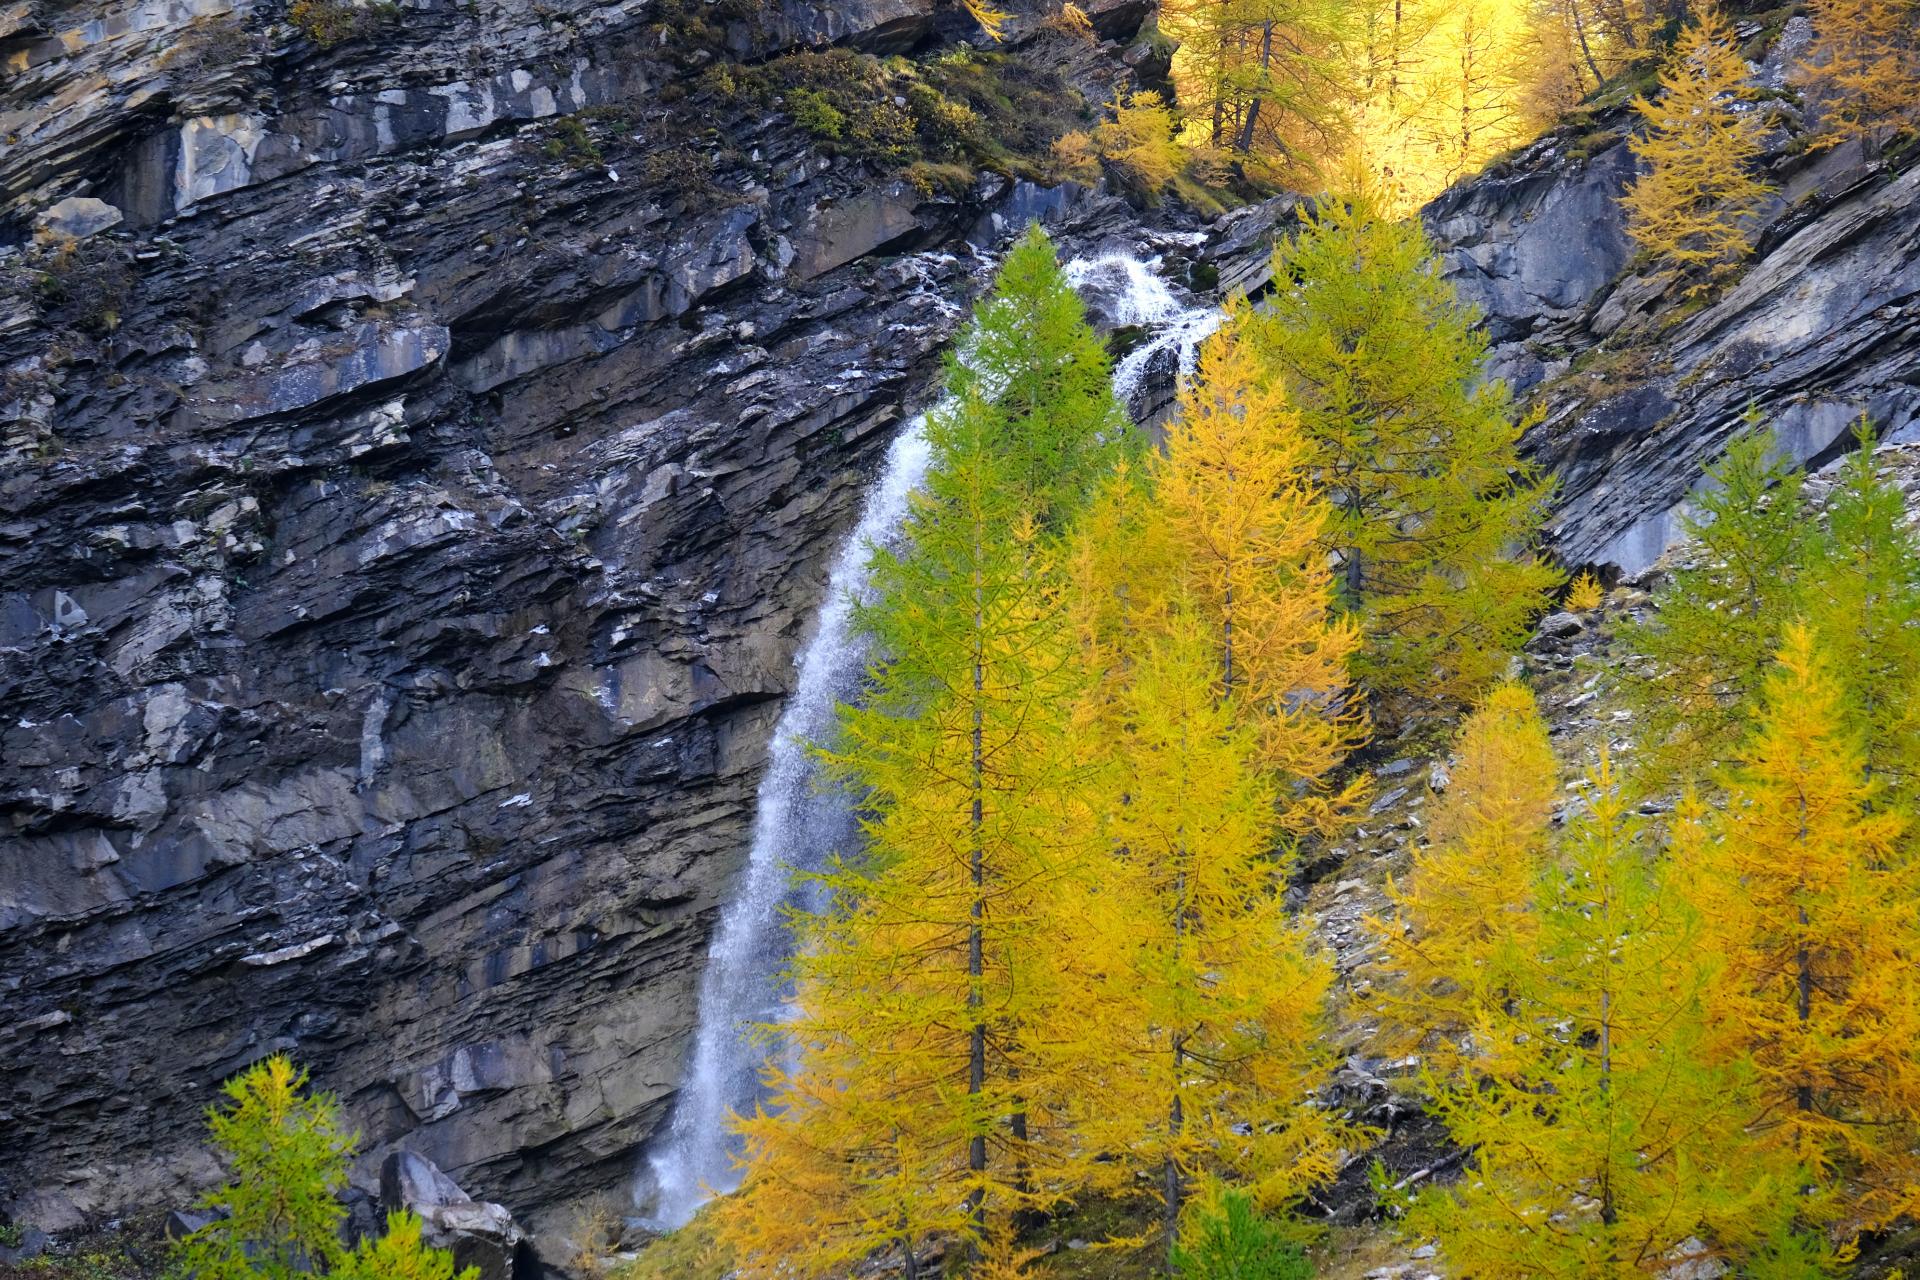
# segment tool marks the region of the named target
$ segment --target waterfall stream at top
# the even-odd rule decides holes
[[[852,628],[852,604],[867,588],[870,551],[897,538],[930,458],[923,417],[915,419],[894,441],[860,519],[834,562],[814,632],[798,657],[798,679],[774,730],[767,770],[759,788],[751,851],[716,927],[700,988],[694,1044],[670,1123],[649,1154],[636,1195],[653,1225],[665,1230],[683,1225],[712,1194],[729,1192],[739,1181],[733,1162],[739,1146],[728,1125],[731,1112],[750,1111],[761,1098],[760,1071],[769,1050],[751,1035],[754,1026],[781,1021],[789,993],[783,977],[790,953],[782,909],[797,901],[792,872],[818,869],[856,835],[855,821],[842,796],[816,787],[807,744],[830,733],[837,702],[854,691],[866,659],[865,641]],[[1145,380],[1158,364],[1171,358],[1181,378],[1191,371],[1197,346],[1221,321],[1217,308],[1184,305],[1154,271],[1155,263],[1119,253],[1067,263],[1069,282],[1118,325],[1141,328],[1147,336],[1114,367],[1114,391],[1130,410]]]

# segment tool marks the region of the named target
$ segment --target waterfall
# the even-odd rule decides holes
[[[865,591],[870,550],[895,538],[907,513],[910,495],[924,476],[930,456],[922,416],[896,437],[858,523],[835,561],[814,635],[801,654],[797,682],[774,729],[769,763],[758,792],[752,843],[733,898],[720,917],[700,985],[695,1046],[665,1139],[649,1158],[656,1192],[651,1217],[663,1229],[682,1226],[712,1193],[732,1190],[739,1180],[732,1162],[738,1146],[727,1131],[730,1111],[751,1109],[760,1092],[761,1050],[750,1039],[753,1026],[780,1020],[788,993],[782,974],[789,956],[782,909],[793,897],[789,868],[818,869],[856,830],[841,796],[814,788],[807,745],[828,735],[838,699],[850,692],[863,667],[865,648],[850,627],[853,602]]]
[[[728,1130],[730,1112],[751,1110],[761,1097],[760,1074],[766,1051],[750,1037],[754,1026],[781,1021],[790,994],[782,976],[791,954],[781,909],[797,901],[790,870],[818,870],[832,853],[845,849],[857,829],[840,795],[816,789],[806,744],[830,733],[836,702],[854,690],[865,661],[864,644],[850,628],[853,603],[867,591],[870,550],[896,540],[930,457],[922,416],[896,438],[857,525],[837,556],[813,636],[799,656],[797,682],[774,729],[769,764],[758,793],[752,844],[732,899],[719,918],[700,988],[694,1047],[670,1123],[651,1153],[636,1201],[651,1200],[648,1224],[662,1230],[680,1227],[712,1194],[730,1192],[740,1181],[733,1162],[739,1145]],[[1114,391],[1128,405],[1156,359],[1175,352],[1180,375],[1191,372],[1194,349],[1221,321],[1217,308],[1184,305],[1152,269],[1157,263],[1115,253],[1095,259],[1076,259],[1065,268],[1069,281],[1117,325],[1144,327],[1151,336],[1115,366]]]

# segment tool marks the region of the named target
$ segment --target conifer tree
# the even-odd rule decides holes
[[[337,1197],[346,1187],[346,1164],[356,1139],[339,1127],[337,1108],[329,1094],[305,1094],[308,1076],[277,1053],[224,1083],[225,1107],[208,1109],[207,1122],[213,1140],[227,1162],[232,1181],[202,1197],[201,1206],[225,1215],[189,1235],[178,1250],[183,1267],[201,1280],[289,1280],[326,1267],[341,1251],[338,1231],[346,1210]]]
[[[1634,106],[1647,128],[1631,142],[1632,151],[1648,167],[1622,199],[1631,233],[1643,249],[1689,283],[1688,296],[1706,292],[1751,251],[1754,225],[1772,190],[1751,172],[1760,153],[1764,122],[1750,102],[1749,74],[1726,19],[1711,2],[1696,6],[1695,18],[1661,70],[1658,99],[1636,98]]]
[[[1712,836],[1686,850],[1687,891],[1703,926],[1703,949],[1725,959],[1712,987],[1713,1045],[1723,1059],[1752,1061],[1760,1103],[1752,1126],[1774,1150],[1803,1167],[1819,1187],[1832,1191],[1849,1175],[1863,1180],[1829,1208],[1867,1222],[1883,1221],[1920,1203],[1914,1144],[1920,1113],[1920,865],[1898,846],[1906,819],[1876,808],[1859,738],[1845,726],[1842,688],[1805,625],[1787,626],[1727,807]]]
[[[1698,548],[1657,597],[1653,615],[1623,628],[1623,637],[1642,661],[1624,685],[1641,726],[1643,778],[1664,785],[1705,782],[1734,758],[1774,659],[1781,627],[1798,616],[1807,620],[1843,684],[1849,723],[1864,736],[1867,767],[1897,801],[1911,795],[1920,771],[1920,715],[1911,692],[1920,686],[1920,636],[1913,625],[1920,610],[1920,542],[1905,522],[1903,493],[1878,475],[1872,432],[1862,423],[1860,449],[1846,461],[1822,511],[1809,508],[1803,476],[1783,457],[1771,435],[1755,428],[1736,438],[1713,469],[1683,526]]]
[[[1240,303],[1202,351],[1165,443],[1141,470],[1126,465],[1108,483],[1076,538],[1076,595],[1089,677],[1086,739],[1107,859],[1079,920],[1060,924],[1076,951],[1098,960],[1083,972],[1088,985],[1063,1008],[1084,1069],[1099,1082],[1077,1127],[1090,1149],[1105,1152],[1103,1190],[1131,1195],[1150,1178],[1162,1203],[1164,1243],[1177,1243],[1183,1203],[1227,1176],[1245,1184],[1262,1206],[1285,1205],[1327,1174],[1345,1128],[1308,1100],[1324,1069],[1323,1008],[1331,972],[1283,907],[1288,833],[1324,827],[1350,796],[1327,794],[1327,776],[1358,737],[1358,720],[1342,700],[1354,630],[1330,618],[1331,582],[1317,539],[1329,513],[1304,476],[1305,440],[1277,388],[1263,383],[1248,337],[1249,311]]]
[[[1353,666],[1364,687],[1414,697],[1468,702],[1495,677],[1560,578],[1529,552],[1550,491],[1516,453],[1518,434],[1511,394],[1503,382],[1485,377],[1486,340],[1443,278],[1419,225],[1387,221],[1366,196],[1306,212],[1299,235],[1276,251],[1274,279],[1295,283],[1279,293],[1257,327],[1259,351],[1278,375],[1313,446],[1312,470],[1337,513],[1322,542],[1338,563],[1341,605],[1358,619],[1366,641]]]
[[[1118,852],[1087,909],[1095,913],[1093,946],[1105,956],[1097,989],[1078,1001],[1087,1069],[1101,1082],[1079,1127],[1091,1149],[1115,1154],[1104,1166],[1114,1192],[1133,1191],[1136,1172],[1155,1175],[1170,1248],[1192,1184],[1231,1176],[1266,1206],[1286,1205],[1332,1174],[1346,1126],[1308,1101],[1328,1065],[1324,1018],[1331,968],[1287,915],[1281,892],[1287,862],[1274,856],[1280,841],[1272,776],[1257,768],[1255,735],[1217,695],[1214,635],[1195,614],[1183,610],[1139,646],[1115,711],[1126,735],[1114,747],[1117,802],[1104,807],[1106,840]]]
[[[1658,607],[1645,622],[1624,627],[1623,638],[1644,662],[1625,684],[1639,724],[1644,778],[1674,784],[1704,781],[1733,757],[1773,657],[1781,629],[1798,611],[1795,584],[1812,554],[1814,526],[1803,517],[1803,476],[1778,454],[1772,435],[1752,427],[1731,441],[1722,460],[1709,470],[1682,528],[1699,546],[1693,566],[1680,568],[1656,597]]]
[[[865,853],[820,877],[831,906],[799,921],[796,1017],[774,1030],[795,1047],[795,1063],[770,1069],[771,1107],[741,1123],[749,1145],[743,1189],[723,1207],[721,1229],[752,1274],[822,1275],[881,1246],[902,1245],[909,1261],[927,1233],[948,1233],[980,1249],[1007,1216],[1049,1207],[1084,1178],[1074,1170],[1090,1156],[1057,1127],[1076,1087],[1067,1058],[1050,1050],[1046,1023],[1066,957],[1039,922],[1079,870],[1089,825],[1076,809],[1076,758],[1062,719],[1078,702],[1080,671],[1052,546],[1129,439],[1110,389],[1107,357],[1037,227],[1013,249],[948,367],[949,402],[928,417],[933,460],[897,550],[874,553],[874,600],[856,612],[878,655],[860,706],[846,707],[826,761],[864,813]]]
[[[418,1215],[407,1209],[387,1214],[384,1234],[364,1239],[350,1252],[346,1253],[329,1274],[336,1280],[479,1280],[479,1268],[469,1267],[456,1272],[453,1253],[427,1245],[422,1238],[423,1223]]]
[[[1892,802],[1910,810],[1920,779],[1920,546],[1907,525],[1905,494],[1879,475],[1874,432],[1863,418],[1858,428],[1859,446],[1842,465],[1838,484],[1826,501],[1824,528],[1814,536],[1809,568],[1798,577],[1796,595],[1836,673],[1843,673],[1848,720],[1863,734],[1867,767]]]
[[[308,1075],[277,1053],[230,1079],[222,1088],[228,1105],[208,1109],[208,1126],[233,1180],[201,1198],[200,1206],[223,1215],[185,1237],[174,1250],[178,1271],[199,1280],[285,1280],[326,1274],[346,1280],[478,1280],[476,1268],[455,1271],[452,1253],[424,1244],[418,1215],[403,1211],[388,1215],[386,1233],[347,1249],[339,1234],[347,1212],[338,1197],[347,1187],[347,1163],[357,1140],[340,1126],[337,1105],[328,1093],[306,1093]]]
[[[1557,767],[1535,699],[1522,684],[1502,684],[1492,689],[1463,726],[1457,742],[1449,786],[1432,807],[1428,846],[1415,852],[1410,876],[1387,889],[1395,909],[1393,919],[1368,921],[1379,940],[1386,987],[1376,997],[1392,1031],[1416,1044],[1438,1035],[1429,1052],[1445,1057],[1448,1042],[1472,1026],[1477,1008],[1497,1004],[1532,960],[1540,922],[1527,910],[1530,887],[1546,861],[1549,817],[1558,794]]]
[[[1887,127],[1912,127],[1920,118],[1920,4],[1913,0],[1812,0],[1810,8],[1815,40],[1805,67],[1822,101],[1821,129],[1828,144]]]
[[[1230,306],[1227,321],[1203,346],[1167,433],[1165,449],[1148,460],[1152,513],[1146,538],[1163,543],[1155,577],[1171,592],[1170,606],[1192,612],[1214,639],[1216,692],[1254,727],[1260,763],[1286,780],[1288,826],[1296,831],[1325,825],[1350,797],[1324,795],[1325,778],[1364,735],[1364,722],[1347,696],[1348,667],[1361,639],[1351,622],[1330,619],[1333,586],[1320,549],[1332,512],[1311,481],[1313,446],[1279,384],[1263,378],[1251,309],[1242,301]]]
[[[1477,999],[1464,1071],[1427,1076],[1436,1108],[1457,1143],[1473,1151],[1471,1173],[1453,1187],[1432,1192],[1415,1205],[1407,1226],[1415,1235],[1435,1235],[1455,1273],[1496,1280],[1639,1276],[1720,1255],[1763,1255],[1792,1234],[1798,1178],[1778,1176],[1750,1158],[1742,1137],[1747,1095],[1739,1068],[1715,1063],[1702,1050],[1700,922],[1664,884],[1604,756],[1587,786],[1587,807],[1558,857],[1539,871],[1531,896],[1536,935],[1504,991]]]
[[[1180,96],[1191,117],[1202,124],[1212,145],[1275,164],[1311,168],[1319,158],[1331,154],[1345,137],[1346,122],[1342,110],[1344,77],[1343,52],[1349,34],[1347,0],[1176,0],[1160,9],[1159,27],[1180,44],[1173,71]]]

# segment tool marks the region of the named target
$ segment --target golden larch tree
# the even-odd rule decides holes
[[[1346,700],[1345,660],[1358,639],[1353,626],[1333,619],[1331,577],[1318,541],[1329,511],[1307,478],[1308,447],[1279,388],[1266,381],[1247,337],[1249,313],[1241,302],[1203,348],[1160,452],[1138,470],[1124,464],[1096,500],[1076,542],[1076,592],[1090,698],[1083,740],[1098,780],[1102,840],[1110,855],[1080,918],[1057,929],[1086,960],[1075,972],[1090,984],[1062,1013],[1090,1079],[1092,1110],[1078,1123],[1085,1142],[1105,1153],[1106,1191],[1130,1195],[1151,1184],[1162,1203],[1165,1243],[1171,1248],[1192,1189],[1227,1178],[1246,1184],[1263,1206],[1285,1205],[1328,1174],[1347,1129],[1309,1098],[1325,1071],[1324,1005],[1332,971],[1287,912],[1282,895],[1293,835],[1328,826],[1353,794],[1329,789],[1327,777],[1359,737],[1361,722]]]
[[[1428,844],[1414,853],[1409,875],[1387,885],[1393,916],[1367,921],[1381,947],[1375,964],[1380,980],[1373,999],[1386,1021],[1383,1031],[1409,1048],[1438,1037],[1433,1051],[1448,1055],[1447,1037],[1457,1037],[1470,1026],[1478,1008],[1497,1001],[1530,959],[1539,924],[1528,907],[1529,890],[1547,854],[1549,822],[1558,794],[1558,768],[1534,696],[1521,684],[1497,685],[1468,718],[1457,740],[1449,784],[1432,805]]]
[[[1349,696],[1347,665],[1361,640],[1351,619],[1330,619],[1332,584],[1321,548],[1332,511],[1312,478],[1313,446],[1279,382],[1267,375],[1254,340],[1252,312],[1243,299],[1229,306],[1227,321],[1203,345],[1167,432],[1165,450],[1147,460],[1154,526],[1147,538],[1161,549],[1160,575],[1175,607],[1193,612],[1214,638],[1216,695],[1231,699],[1255,732],[1262,766],[1284,778],[1290,798],[1285,807],[1288,825],[1296,831],[1326,824],[1351,796],[1324,796],[1324,780],[1365,734],[1364,720]]]
[[[1772,188],[1754,174],[1765,126],[1761,112],[1753,105],[1749,72],[1728,22],[1716,6],[1697,6],[1694,19],[1661,69],[1659,96],[1635,98],[1634,107],[1646,126],[1630,143],[1646,170],[1622,198],[1631,235],[1649,255],[1688,283],[1689,296],[1709,290],[1752,250],[1755,221],[1770,197]]]
[[[1920,1107],[1920,865],[1901,844],[1905,818],[1877,807],[1859,736],[1845,725],[1842,689],[1806,626],[1789,625],[1723,815],[1686,855],[1688,893],[1703,924],[1703,947],[1724,960],[1709,997],[1716,1045],[1722,1058],[1751,1060],[1761,1096],[1754,1128],[1829,1193],[1857,1178],[1833,1209],[1863,1222],[1882,1221],[1919,1203],[1913,1148]]]
[[[1809,7],[1815,38],[1804,68],[1821,104],[1821,141],[1830,144],[1877,130],[1910,127],[1920,120],[1920,0],[1813,0]]]

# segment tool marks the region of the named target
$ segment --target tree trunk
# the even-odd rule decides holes
[[[984,625],[983,586],[980,567],[981,545],[974,546],[973,685],[970,774],[971,793],[970,828],[971,837],[970,866],[972,893],[968,934],[968,986],[967,1005],[970,1020],[967,1094],[976,1099],[985,1089],[986,1031],[983,1012],[984,940],[983,936],[985,870],[983,840],[984,810],[984,758],[983,725],[984,656],[981,638]],[[977,1183],[968,1193],[968,1213],[975,1235],[974,1248],[984,1231],[984,1189],[978,1183],[986,1168],[986,1136],[983,1130],[971,1134],[968,1144],[968,1168]]]

